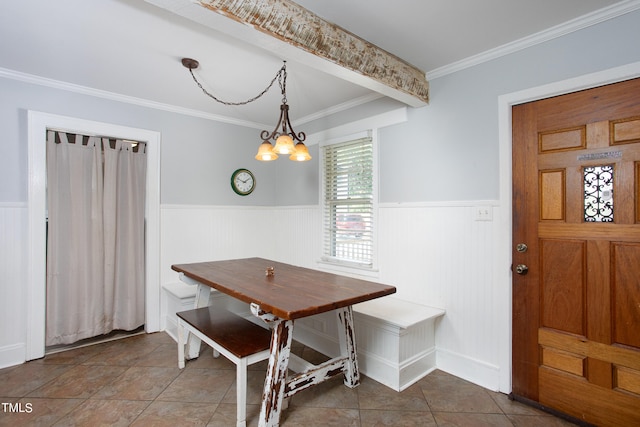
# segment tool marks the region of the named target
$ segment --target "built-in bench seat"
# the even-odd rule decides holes
[[[445,314],[445,310],[392,297],[387,296],[359,304],[353,306],[358,356],[360,371],[371,378],[397,391],[401,391],[436,369],[435,330],[437,320]],[[331,322],[335,322],[335,314],[325,313],[311,318],[300,319],[296,325],[296,340],[325,354],[335,356],[340,353],[336,337],[326,333],[331,327]],[[195,290],[193,286],[177,283],[171,286],[165,285],[167,301],[166,331],[177,339],[177,312],[194,306]],[[234,306],[215,291],[211,295],[210,304],[219,307],[224,307],[236,313],[250,315],[249,307]]]
[[[358,304],[353,306],[358,356],[361,372],[373,379],[398,391],[402,391],[432,371],[436,369],[435,330],[435,321],[445,314],[445,310],[387,296]]]
[[[165,330],[177,343],[178,326],[178,321],[176,313],[194,308],[197,287],[192,285],[188,285],[183,282],[176,282],[174,283],[168,283],[163,285],[163,311],[165,323]],[[218,307],[236,313],[240,313],[250,315],[250,311],[243,306],[247,305],[213,289],[210,292],[210,299],[207,305]]]
[[[185,346],[188,341],[188,334],[192,333],[214,349],[214,356],[218,352],[236,364],[237,392],[237,427],[246,427],[246,400],[247,366],[269,358],[270,350],[271,331],[255,324],[246,319],[226,310],[209,306],[176,313],[178,321],[178,364],[181,369],[185,367]]]

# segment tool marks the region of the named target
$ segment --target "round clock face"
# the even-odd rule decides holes
[[[239,169],[232,173],[231,180],[231,185],[233,190],[239,195],[244,196],[250,194],[254,190],[256,181],[253,175],[249,170],[245,169]]]

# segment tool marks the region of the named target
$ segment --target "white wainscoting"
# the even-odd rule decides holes
[[[495,274],[496,265],[495,252],[499,243],[497,229],[502,214],[491,200],[464,203],[412,205],[385,205],[380,208],[379,264],[381,281],[394,284],[398,290],[396,297],[421,304],[443,308],[447,313],[438,324],[436,335],[437,363],[438,368],[493,390],[500,390],[500,369],[509,371],[510,366],[500,366],[500,351],[505,330],[510,330],[510,295],[504,295],[511,290]],[[492,221],[476,221],[476,211],[480,208],[490,210]],[[501,267],[508,273],[508,264]]]
[[[500,389],[500,378],[509,377],[510,284],[503,276],[508,277],[509,265],[495,267],[495,254],[506,242],[500,242],[496,226],[504,214],[492,201],[443,204],[382,204],[379,209],[378,274],[370,279],[397,286],[397,298],[445,309],[447,314],[438,322],[436,332],[436,353],[438,368],[493,390]],[[161,285],[179,282],[177,274],[170,269],[171,264],[220,259],[259,256],[311,268],[326,268],[319,263],[321,244],[321,214],[318,206],[267,207],[183,206],[165,205],[161,207]],[[26,335],[26,295],[24,284],[29,277],[26,270],[27,246],[27,206],[23,203],[5,203],[0,205],[0,322],[0,367],[24,362]],[[330,353],[334,343],[332,318],[311,318],[299,323],[298,331],[312,331]],[[475,221],[476,206],[492,209],[493,221]],[[166,295],[163,291],[163,315],[166,320]],[[266,220],[273,226],[267,230],[261,227]]]
[[[431,204],[383,204],[379,207],[378,274],[370,279],[397,286],[396,298],[445,309],[447,314],[436,325],[436,355],[438,368],[493,390],[500,390],[500,378],[509,375],[510,366],[504,362],[505,332],[510,330],[510,288],[501,277],[495,278],[495,248],[499,245],[496,225],[502,214],[494,201],[474,201]],[[171,264],[243,257],[259,256],[310,268],[327,268],[319,262],[321,246],[321,214],[318,206],[266,207],[162,206],[162,285],[179,282],[177,274],[169,269]],[[333,336],[333,316],[320,316],[298,321],[296,332],[305,335],[301,340],[315,345],[329,355],[335,355],[337,338]],[[493,221],[480,221],[475,218],[478,208],[489,209]],[[273,226],[268,231],[260,227],[266,220]]]
[[[319,232],[314,232],[320,224],[320,218],[317,207],[298,207],[284,208],[262,207],[235,207],[188,205],[162,205],[161,210],[161,278],[163,287],[179,284],[178,274],[169,268],[174,264],[248,257],[262,257],[311,268],[316,267],[315,262],[319,257]],[[166,324],[169,294],[162,292],[162,309],[163,327],[173,328],[172,323]],[[267,229],[263,224],[270,224]]]
[[[0,203],[0,326],[0,368],[23,363],[25,359],[25,327],[26,295],[24,290],[27,278],[25,263],[27,248],[25,243],[27,230],[27,208],[25,203]]]
[[[178,282],[178,275],[169,268],[172,264],[258,256],[305,267],[315,267],[319,257],[321,224],[318,207],[240,207],[177,205],[162,205],[161,210],[161,239],[162,243],[161,264],[161,276],[162,284]]]

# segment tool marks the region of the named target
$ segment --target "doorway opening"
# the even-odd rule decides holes
[[[46,129],[64,130],[70,133],[94,135],[108,135],[115,138],[128,139],[144,142],[147,146],[146,196],[145,207],[146,238],[145,247],[145,329],[147,333],[159,331],[161,327],[160,312],[160,284],[159,273],[160,255],[159,240],[160,228],[159,224],[160,170],[160,136],[159,132],[32,111],[28,112],[29,129],[28,138],[28,183],[29,195],[28,224],[29,238],[27,298],[27,327],[26,360],[31,360],[43,357],[45,353],[46,270]]]
[[[46,328],[45,353],[62,345],[75,345],[78,341],[96,340],[115,331],[133,331],[144,325],[144,275],[146,143],[100,136],[69,133],[61,130],[47,129],[47,187]]]

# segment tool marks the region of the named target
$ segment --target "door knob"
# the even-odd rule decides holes
[[[523,264],[518,264],[515,268],[515,272],[518,274],[523,275],[527,274],[528,270],[528,266]]]

